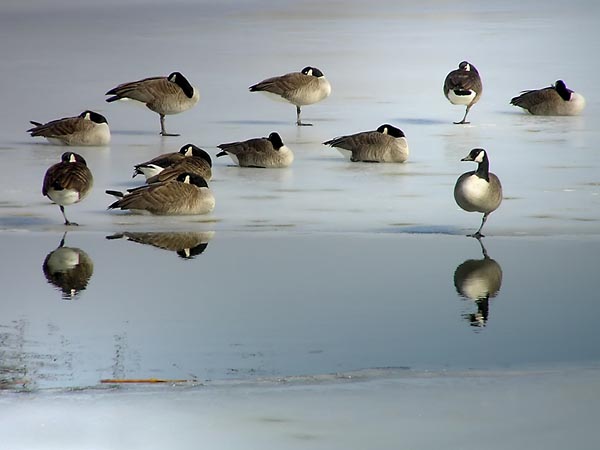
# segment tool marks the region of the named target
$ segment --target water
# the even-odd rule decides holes
[[[598,4],[572,1],[566,15],[560,2],[506,2],[495,6],[467,1],[452,5],[432,0],[415,6],[393,1],[374,6],[357,2],[224,2],[217,5],[186,2],[63,2],[56,4],[7,2],[1,8],[0,46],[4,56],[3,115],[0,142],[0,248],[4,257],[0,318],[1,449],[175,447],[192,449],[199,440],[217,448],[264,448],[265,439],[285,449],[307,444],[314,448],[438,448],[441,441],[453,448],[507,448],[525,444],[529,448],[565,448],[562,436],[577,436],[576,448],[595,448],[598,381],[598,248],[600,244],[600,156],[596,150],[600,110],[595,87]],[[215,155],[219,143],[267,135],[276,130],[297,156],[291,168],[280,170],[239,169],[223,158],[214,160],[215,212],[200,217],[143,217],[105,211],[111,200],[103,190],[131,188],[142,181],[130,178],[134,164],[192,142]],[[44,121],[80,113],[88,108],[107,116],[114,137],[109,148],[77,148],[94,172],[95,188],[84,202],[67,208],[68,217],[82,225],[64,235],[61,212],[40,194],[43,173],[66,150],[27,136],[28,120]],[[167,128],[183,136],[161,139],[157,114],[129,104],[106,104],[103,94],[119,82],[181,70],[201,91],[201,103],[187,113],[167,117]],[[474,166],[460,161],[473,147],[484,147],[504,187],[505,201],[486,223],[484,244],[488,259],[477,241],[463,236],[479,227],[481,216],[459,210],[451,195],[456,177]],[[248,92],[247,87],[264,78],[308,66],[320,67],[333,85],[331,98],[303,109],[303,118],[315,126],[296,128],[294,108]],[[386,122],[404,130],[411,149],[410,161],[403,165],[352,164],[321,143],[335,136],[376,128]],[[507,103],[521,90],[546,86],[560,78],[587,98],[587,108],[579,118],[540,118],[521,113]],[[471,126],[454,126],[464,109],[450,105],[442,95],[442,79],[465,58],[477,66],[484,80],[484,97],[470,112]],[[144,387],[101,382],[112,379],[171,379],[167,385]],[[60,261],[80,261],[70,278],[51,269]],[[166,418],[182,440],[175,442],[166,427],[151,432],[145,423],[161,423]],[[168,233],[172,242],[184,232],[191,243],[162,250]],[[438,438],[421,438],[430,429],[440,429]],[[154,240],[155,247],[125,239]]]

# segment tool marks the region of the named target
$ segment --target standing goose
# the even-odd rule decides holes
[[[132,178],[136,177],[138,174],[142,174],[147,180],[160,172],[165,168],[179,161],[187,156],[191,156],[195,146],[191,145],[183,145],[178,152],[165,153],[142,163],[136,164],[134,167],[134,171]]]
[[[484,214],[479,228],[475,234],[468,235],[477,238],[484,237],[481,232],[489,214],[496,210],[500,205],[502,201],[502,187],[499,178],[494,174],[489,171],[489,160],[486,151],[481,148],[475,148],[464,158],[460,161],[472,161],[478,163],[478,167],[476,171],[466,172],[459,177],[454,188],[454,197],[457,204],[464,210],[470,212],[479,212]]]
[[[50,143],[62,145],[77,146],[103,146],[109,144],[111,136],[107,120],[103,115],[89,110],[82,112],[79,116],[62,118],[45,123],[33,121],[30,122],[34,127],[27,130],[33,137],[41,136],[46,138]]]
[[[536,90],[528,90],[524,91],[518,96],[511,99],[510,104],[523,108],[533,115],[560,116],[578,115],[584,108],[586,104],[584,97],[568,88],[563,80],[557,80],[555,84],[548,87]]]
[[[119,199],[111,204],[107,209],[114,209],[129,210],[134,213],[160,215],[189,215],[206,214],[212,211],[215,205],[215,199],[206,182],[203,178],[195,174],[183,173],[173,180],[151,184],[128,190],[127,194],[117,191],[106,190],[107,194],[115,196]]]
[[[449,101],[455,105],[466,105],[466,110],[463,119],[459,122],[453,122],[456,124],[469,124],[465,120],[470,109],[480,98],[483,90],[481,78],[475,66],[466,61],[462,61],[459,65],[459,68],[450,72],[447,76],[444,83],[444,94]]]
[[[331,92],[331,85],[322,72],[318,68],[307,66],[300,72],[294,72],[266,79],[249,87],[250,92],[263,92],[278,101],[288,102],[296,106],[297,116],[296,124],[299,126],[310,126],[311,124],[302,122],[300,117],[301,111],[301,106],[308,105],[319,102],[329,96]]]
[[[158,171],[155,175],[147,178],[147,183],[154,183],[167,181],[175,179],[182,173],[188,173],[197,175],[208,181],[212,178],[212,160],[209,154],[202,149],[192,144],[188,144],[181,148],[186,148],[185,154],[187,155],[163,169]]]
[[[77,203],[85,198],[90,191],[93,185],[93,177],[84,158],[80,155],[72,152],[64,152],[61,157],[61,162],[53,165],[46,172],[43,181],[42,194],[58,204],[65,221],[64,225],[79,225],[68,220],[65,213],[64,206]]]
[[[167,77],[151,77],[136,81],[121,84],[107,92],[106,95],[112,95],[105,101],[110,102],[125,99],[130,99],[138,101],[145,104],[149,109],[159,114],[160,118],[161,132],[161,136],[180,136],[176,134],[167,133],[165,129],[165,115],[177,114],[185,111],[193,107],[199,100],[199,93],[180,72],[173,72]]]
[[[400,129],[388,124],[384,124],[374,131],[361,132],[356,134],[338,137],[323,143],[332,147],[336,147],[340,153],[354,162],[378,162],[401,163],[405,162],[409,155],[409,150],[405,134]]]
[[[292,151],[283,142],[279,134],[273,131],[268,138],[256,138],[240,142],[227,143],[218,145],[218,148],[223,150],[216,155],[218,157],[228,155],[232,159],[234,163],[242,167],[275,168],[281,168],[288,167],[293,162],[294,156]]]

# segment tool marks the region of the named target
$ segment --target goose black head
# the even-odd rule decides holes
[[[383,134],[387,134],[395,138],[405,137],[405,135],[402,130],[389,124],[384,124],[377,128],[377,131]]]
[[[194,89],[187,79],[179,72],[173,72],[168,76],[168,80],[173,83],[177,84],[188,98],[192,98],[194,95]]]
[[[271,143],[274,149],[278,150],[285,145],[284,144],[280,136],[277,132],[273,132],[269,135],[268,139]]]
[[[198,147],[193,144],[186,144],[178,151],[185,156],[193,156],[198,157],[204,160],[208,163],[211,168],[212,166],[212,160],[209,154],[204,150]]]
[[[198,175],[190,173],[185,172],[178,175],[176,181],[188,184],[192,184],[198,187],[204,187],[208,188],[208,184],[204,178]]]
[[[102,115],[93,111],[89,110],[84,110],[78,117],[88,120],[92,121],[99,124],[104,123],[108,123],[106,118]]]
[[[319,78],[319,77],[323,77],[324,75],[318,68],[308,66],[304,68],[303,68],[301,72],[305,75],[312,76]]]
[[[67,163],[76,163],[74,162],[80,163],[84,165],[87,165],[86,160],[80,155],[76,153],[72,152],[66,152],[61,155],[61,161]]]

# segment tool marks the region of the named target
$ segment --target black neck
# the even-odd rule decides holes
[[[489,161],[486,154],[483,159],[479,164],[478,162],[478,167],[476,173],[477,176],[484,179],[489,182]]]

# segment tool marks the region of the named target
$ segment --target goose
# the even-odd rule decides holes
[[[165,168],[182,159],[187,156],[191,156],[195,146],[191,145],[183,145],[178,152],[172,152],[163,154],[144,162],[135,165],[132,177],[133,178],[140,174],[144,176],[147,179],[157,174]]]
[[[219,157],[227,155],[232,159],[234,163],[242,167],[275,168],[281,168],[288,167],[293,162],[294,156],[292,151],[283,142],[279,134],[273,131],[268,137],[250,139],[245,141],[228,143],[217,145],[222,151],[215,156]]]
[[[188,149],[184,152],[189,155],[184,157],[159,171],[154,175],[147,178],[147,184],[167,181],[178,178],[176,177],[183,173],[189,173],[198,175],[208,181],[212,178],[212,160],[209,154],[204,150],[192,144],[188,144],[182,147]]]
[[[81,201],[87,196],[93,185],[93,176],[85,160],[81,155],[71,152],[64,152],[61,157],[61,162],[53,165],[46,171],[43,181],[42,190],[42,194],[58,204],[65,221],[64,224],[68,226],[72,225],[77,227],[77,223],[69,221],[66,216],[64,206],[70,205]]]
[[[160,215],[189,215],[206,214],[212,211],[215,205],[215,199],[206,182],[202,177],[194,174],[182,173],[176,179],[163,182],[155,183],[128,190],[128,194],[118,191],[106,190],[107,194],[115,196],[119,199],[107,207],[113,209],[129,210],[134,213]]]
[[[85,110],[78,116],[61,118],[45,123],[30,121],[34,127],[27,130],[32,137],[43,137],[53,144],[73,146],[104,146],[109,144],[111,136],[107,120],[103,115],[93,111]]]
[[[483,259],[469,259],[460,264],[456,269],[454,273],[454,284],[457,292],[461,297],[474,301],[477,307],[477,312],[463,315],[469,321],[472,326],[485,326],[489,313],[489,299],[497,296],[501,288],[503,274],[501,266],[493,259],[489,257],[481,239],[478,239],[483,255]]]
[[[354,162],[373,162],[402,163],[406,161],[409,155],[409,150],[405,134],[400,129],[388,124],[383,124],[374,131],[367,131],[345,136],[337,137],[322,144],[337,148],[340,153]]]
[[[471,123],[466,121],[467,114],[472,106],[479,101],[483,90],[481,78],[475,66],[466,61],[462,61],[457,69],[450,72],[445,79],[444,86],[444,94],[449,101],[455,105],[465,105],[466,109],[463,119],[459,122],[453,122],[456,124],[466,124]]]
[[[580,114],[586,104],[584,97],[568,88],[563,80],[557,80],[555,84],[545,88],[534,90],[528,90],[522,91],[520,95],[511,99],[510,104],[523,108],[533,115],[558,116],[567,116]]]
[[[108,91],[105,95],[112,95],[105,101],[110,102],[125,99],[130,99],[138,101],[145,104],[149,109],[159,114],[160,118],[161,132],[161,136],[180,136],[177,134],[167,133],[165,127],[165,116],[183,112],[193,107],[199,100],[199,93],[180,72],[174,72],[166,77],[151,77],[136,81],[123,83]]]
[[[464,158],[460,161],[472,161],[478,163],[478,167],[476,171],[466,172],[459,177],[454,188],[454,197],[457,204],[464,210],[470,212],[479,212],[484,214],[479,228],[474,234],[468,235],[476,238],[485,237],[480,233],[489,215],[499,207],[502,201],[502,187],[499,178],[494,174],[489,171],[489,161],[486,150],[479,148],[475,148]]]
[[[176,252],[178,256],[184,259],[191,259],[204,252],[209,242],[215,234],[212,231],[202,232],[134,232],[124,231],[126,232],[118,233],[105,237],[110,240],[121,239],[141,244],[148,245],[161,249]]]
[[[92,260],[87,253],[78,248],[65,246],[66,232],[65,232],[58,247],[47,255],[42,265],[42,269],[47,281],[62,291],[62,298],[66,300],[73,300],[81,291],[85,290],[93,273],[94,266]]]
[[[296,124],[299,126],[311,126],[312,124],[302,122],[300,117],[301,113],[301,106],[313,104],[322,100],[329,96],[331,92],[331,85],[322,72],[318,68],[307,66],[299,72],[294,72],[266,79],[249,87],[250,92],[262,92],[274,99],[274,100],[288,102],[296,106],[297,118]]]

